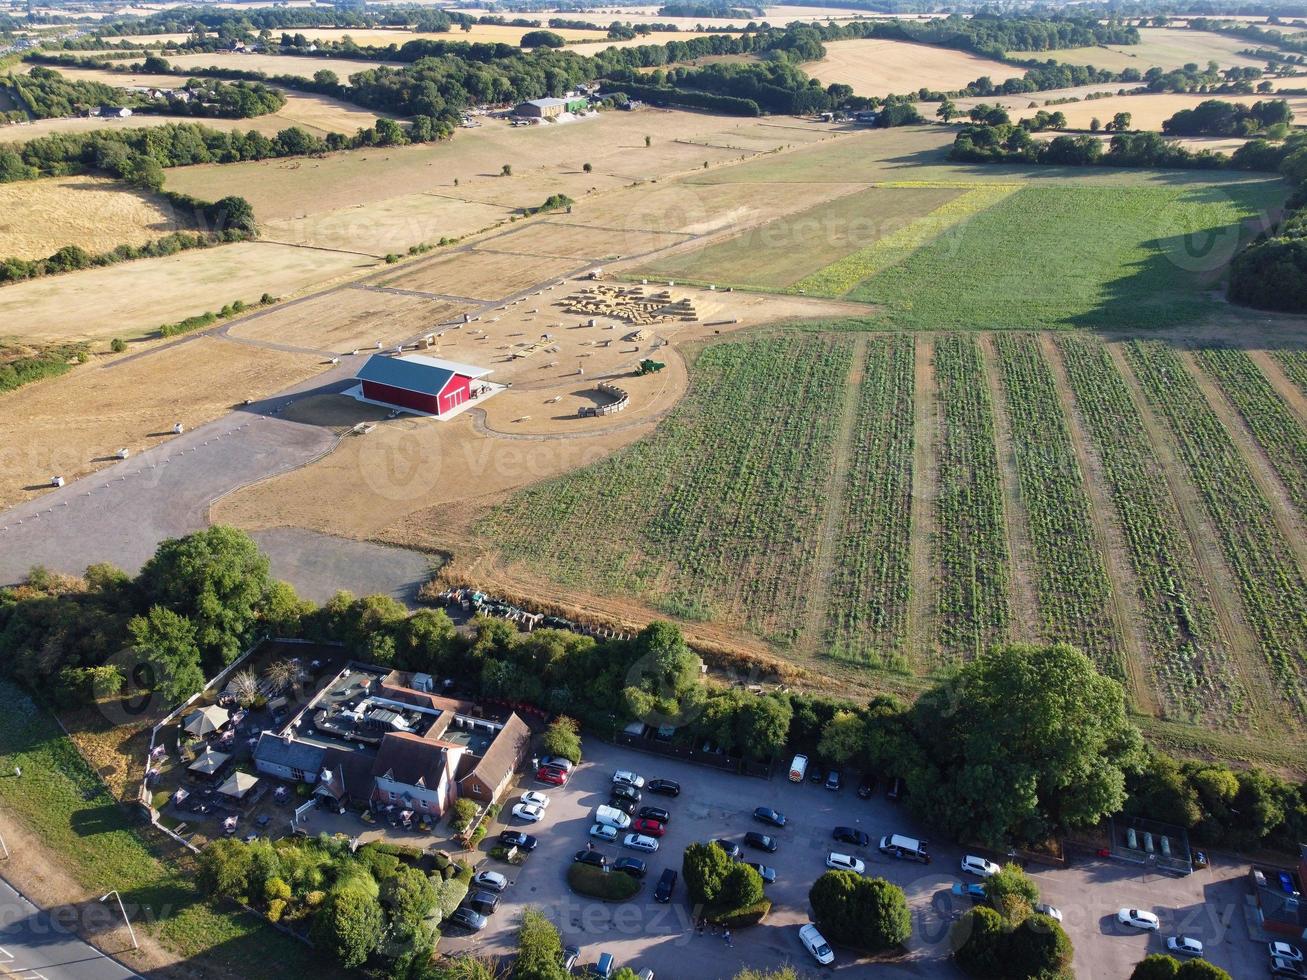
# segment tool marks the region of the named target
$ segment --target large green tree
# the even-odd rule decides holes
[[[581,742],[578,723],[573,719],[566,716],[559,716],[553,720],[544,733],[541,744],[543,751],[550,756],[560,756],[579,764],[581,757]]]
[[[829,939],[870,951],[878,951],[893,948],[905,942],[911,932],[911,916],[903,890],[881,878],[867,878],[850,871],[826,871],[811,887],[809,897],[818,924]]]
[[[180,703],[204,687],[204,674],[200,662],[200,651],[196,641],[196,628],[188,619],[160,606],[154,606],[143,616],[134,617],[127,626],[136,652],[144,658],[154,672],[153,690],[168,704]]]
[[[384,933],[384,920],[382,910],[377,898],[360,888],[346,888],[332,895],[325,907],[315,916],[312,927],[312,934],[315,944],[330,953],[348,970],[361,966],[378,947]]]
[[[683,856],[682,875],[693,905],[705,905],[715,903],[724,883],[734,864],[722,848],[713,843],[696,843],[687,846]]]
[[[1015,645],[993,648],[923,695],[912,709],[913,728],[927,763],[907,773],[913,809],[954,835],[1001,846],[1005,841],[1037,842],[1060,830],[1091,825],[1121,808],[1125,800],[1125,775],[1143,766],[1142,739],[1127,717],[1122,685],[1098,673],[1088,657],[1064,643],[1047,646]]]
[[[1152,954],[1137,963],[1128,980],[1174,980],[1179,968],[1179,962],[1173,957],[1163,954]]]
[[[1037,885],[1017,863],[1009,863],[999,872],[986,880],[985,888],[988,901],[1010,924],[1017,925],[1026,919],[1031,913],[1040,896]]]
[[[523,913],[521,925],[518,932],[518,949],[512,972],[512,980],[563,980],[568,975],[561,967],[563,945],[559,932],[555,925],[536,908],[526,908]]]

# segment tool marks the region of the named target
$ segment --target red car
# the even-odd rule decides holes
[[[565,785],[567,781],[567,774],[557,769],[546,767],[541,767],[536,774],[536,780],[545,783],[557,786]]]
[[[635,833],[655,837],[662,837],[665,832],[665,827],[661,822],[650,819],[636,819],[631,826],[631,830]]]

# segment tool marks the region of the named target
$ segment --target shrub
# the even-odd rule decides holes
[[[606,901],[626,901],[636,894],[640,887],[639,881],[631,876],[623,873],[608,872],[587,864],[575,862],[569,868],[567,876],[569,887],[577,893]]]
[[[512,980],[561,980],[566,975],[561,967],[563,944],[558,930],[551,921],[536,908],[528,908],[523,911],[522,922],[518,932],[518,944],[517,957],[513,967]]]
[[[1162,954],[1151,954],[1137,964],[1130,976],[1129,980],[1174,980],[1180,965],[1176,959],[1168,955]]]
[[[818,924],[829,939],[870,951],[879,951],[895,947],[903,943],[911,933],[911,915],[902,890],[881,878],[868,879],[850,871],[828,871],[818,878],[810,890],[809,897]]]
[[[710,905],[716,901],[725,880],[734,864],[721,847],[710,843],[693,843],[686,847],[683,857],[682,875],[693,905]]]
[[[985,884],[987,900],[1012,926],[1018,925],[1028,917],[1039,900],[1038,887],[1017,863],[1009,863],[997,874],[990,877]]]
[[[447,879],[437,876],[431,876],[431,882],[436,893],[437,906],[442,913],[442,917],[446,917],[456,909],[466,896],[468,891],[468,884],[455,877]]]
[[[706,916],[710,921],[732,929],[744,928],[755,925],[762,921],[769,912],[772,906],[771,900],[764,897],[752,905],[734,909],[724,913],[714,914]]]
[[[577,765],[581,760],[581,745],[578,722],[566,716],[558,716],[549,726],[543,736],[541,745],[545,754],[552,756],[562,756]]]
[[[127,346],[125,342],[120,338],[114,338],[110,344],[111,351],[115,353],[121,353],[125,351]]]
[[[456,801],[452,810],[449,825],[456,832],[462,832],[468,828],[477,815],[477,807],[472,801],[465,798],[461,798]]]

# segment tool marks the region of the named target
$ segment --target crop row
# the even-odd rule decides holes
[[[910,589],[909,540],[911,521],[914,437],[913,427],[914,343],[910,336],[871,337],[864,364],[845,490],[845,512],[828,593],[827,644],[832,656],[884,668],[905,669],[908,663],[901,652]]]
[[[942,335],[934,343],[934,366],[941,417],[938,468],[937,532],[939,644],[948,657],[974,656],[992,643],[1006,638],[1010,617],[1008,599],[1009,581],[1006,530],[996,450],[993,408],[976,339],[963,335]]]
[[[1307,715],[1307,703],[1302,686],[1302,666],[1307,653],[1307,585],[1291,551],[1276,527],[1270,507],[1257,489],[1247,464],[1240,456],[1230,436],[1173,350],[1156,341],[1134,341],[1125,348],[1146,398],[1169,423],[1181,455],[1202,498],[1235,579],[1249,624],[1285,700],[1301,714]]]
[[[652,436],[589,467],[520,492],[488,515],[479,528],[509,559],[522,561],[549,578],[599,592],[635,592],[668,611],[692,617],[723,613],[773,641],[788,642],[797,637],[813,592],[811,580],[825,507],[840,400],[851,361],[850,342],[808,337],[713,345],[696,361],[689,396]]]
[[[1092,657],[1104,673],[1120,678],[1124,676],[1120,641],[1111,614],[1112,592],[1093,525],[1083,476],[1049,366],[1043,358],[1035,334],[999,334],[995,339],[1003,381],[1022,503],[1026,511],[1036,570],[1036,590],[1039,610],[1047,638],[1075,644]]]
[[[1177,508],[1128,387],[1102,344],[1065,334],[1057,341],[1081,420],[1099,458],[1137,584],[1145,637],[1155,674],[1154,684],[1167,716],[1195,720],[1206,717],[1220,725],[1240,716],[1246,703],[1246,693],[1232,676],[1223,644],[1217,632],[1207,590]]]
[[[1289,497],[1301,516],[1307,519],[1307,435],[1288,406],[1245,352],[1229,348],[1209,348],[1198,351],[1197,357],[1206,371],[1214,377],[1240,414],[1254,438],[1288,491]]]
[[[1272,354],[1286,375],[1307,395],[1307,351],[1299,350],[1276,350]]]

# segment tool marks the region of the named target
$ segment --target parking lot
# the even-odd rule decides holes
[[[729,978],[744,965],[770,968],[790,962],[805,975],[868,970],[870,963],[839,947],[833,968],[818,968],[798,940],[798,926],[808,921],[808,891],[832,849],[854,854],[866,862],[868,874],[887,878],[904,889],[915,919],[905,958],[873,967],[890,976],[961,976],[947,961],[951,913],[964,907],[948,893],[953,882],[965,880],[958,867],[964,849],[933,843],[931,865],[891,859],[875,850],[875,839],[890,832],[929,837],[899,805],[885,800],[882,784],[869,801],[856,797],[856,781],[833,793],[811,783],[792,784],[781,775],[769,781],[733,775],[587,740],[585,760],[564,788],[542,786],[527,776],[520,788],[547,792],[551,802],[541,823],[526,825],[510,817],[517,794],[510,796],[489,837],[508,826],[538,836],[539,847],[519,869],[488,859],[477,866],[507,872],[512,881],[485,931],[473,937],[452,933],[441,941],[441,951],[512,952],[519,911],[536,905],[560,926],[564,943],[581,947],[580,965],[592,965],[602,951],[614,954],[618,963],[679,980]],[[1067,868],[1028,868],[1049,903],[1059,908],[1076,951],[1074,967],[1080,980],[1123,980],[1146,953],[1163,951],[1165,937],[1181,931],[1207,945],[1207,958],[1239,978],[1266,974],[1264,947],[1251,941],[1244,919],[1245,867],[1220,863],[1182,879],[1154,874],[1129,864],[1077,854]],[[649,870],[642,889],[630,903],[610,904],[573,895],[564,878],[576,850],[585,848],[595,806],[608,801],[612,773],[618,769],[678,780],[683,790],[677,798],[646,794],[642,804],[667,808],[672,816],[657,853],[646,855],[611,844],[595,846],[609,857],[633,856],[645,859]],[[729,947],[721,936],[695,933],[683,882],[678,881],[671,905],[655,904],[651,894],[663,867],[680,868],[683,849],[691,842],[725,838],[739,842],[750,829],[773,834],[781,844],[774,854],[745,848],[745,858],[776,868],[777,881],[765,889],[774,907],[762,925],[736,931]],[[1117,927],[1114,914],[1122,905],[1146,909],[1161,917],[1162,931],[1151,935]],[[862,829],[874,839],[870,848],[853,848],[830,839],[837,824]],[[789,818],[784,829],[766,828],[751,817],[756,806],[773,806]],[[979,852],[1002,862],[1003,855]]]

